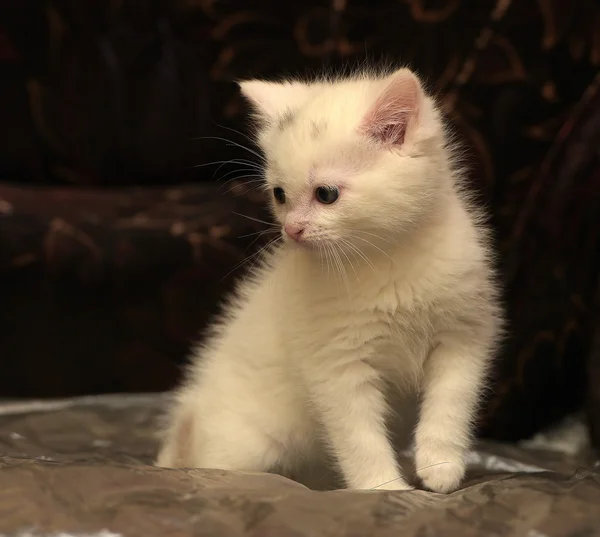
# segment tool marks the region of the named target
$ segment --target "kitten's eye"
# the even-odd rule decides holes
[[[280,204],[284,204],[286,200],[285,193],[283,189],[279,187],[275,187],[273,190],[274,197],[276,201]]]
[[[315,192],[315,196],[320,203],[327,204],[332,204],[338,199],[339,195],[339,190],[335,187],[326,187],[322,186],[317,188]]]

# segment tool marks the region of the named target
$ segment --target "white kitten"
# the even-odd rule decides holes
[[[416,472],[428,489],[445,493],[458,487],[465,472],[464,454],[471,442],[473,419],[501,328],[501,315],[488,248],[488,238],[451,165],[451,151],[440,115],[414,74],[405,68],[384,76],[361,75],[342,81],[322,80],[314,83],[249,81],[241,83],[242,92],[256,110],[259,121],[258,140],[266,156],[266,181],[285,240],[265,257],[263,266],[242,283],[208,341],[195,352],[191,369],[169,413],[165,439],[157,465],[290,472],[302,462],[316,460],[323,447],[329,451],[350,489],[407,489],[388,436],[388,395],[418,391],[421,407],[415,435]]]

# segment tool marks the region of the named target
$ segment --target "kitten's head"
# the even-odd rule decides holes
[[[360,75],[346,80],[322,80],[314,82],[270,82],[255,80],[240,83],[241,91],[253,106],[258,122],[258,141],[266,156],[266,178],[275,216],[281,224],[284,237],[305,246],[336,245],[362,248],[378,240],[393,241],[423,223],[434,211],[450,180],[442,123],[431,99],[425,93],[417,77],[406,68],[383,76]]]

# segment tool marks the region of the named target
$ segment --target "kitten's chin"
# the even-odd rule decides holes
[[[315,243],[311,241],[307,240],[296,241],[292,239],[286,238],[285,242],[286,246],[293,249],[310,251],[318,249]]]

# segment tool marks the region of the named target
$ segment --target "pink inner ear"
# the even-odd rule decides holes
[[[405,141],[408,132],[415,125],[418,118],[420,101],[422,96],[422,92],[419,82],[413,74],[406,69],[396,74],[377,98],[374,104],[366,115],[360,127],[360,131],[382,143],[396,145],[402,145]]]

